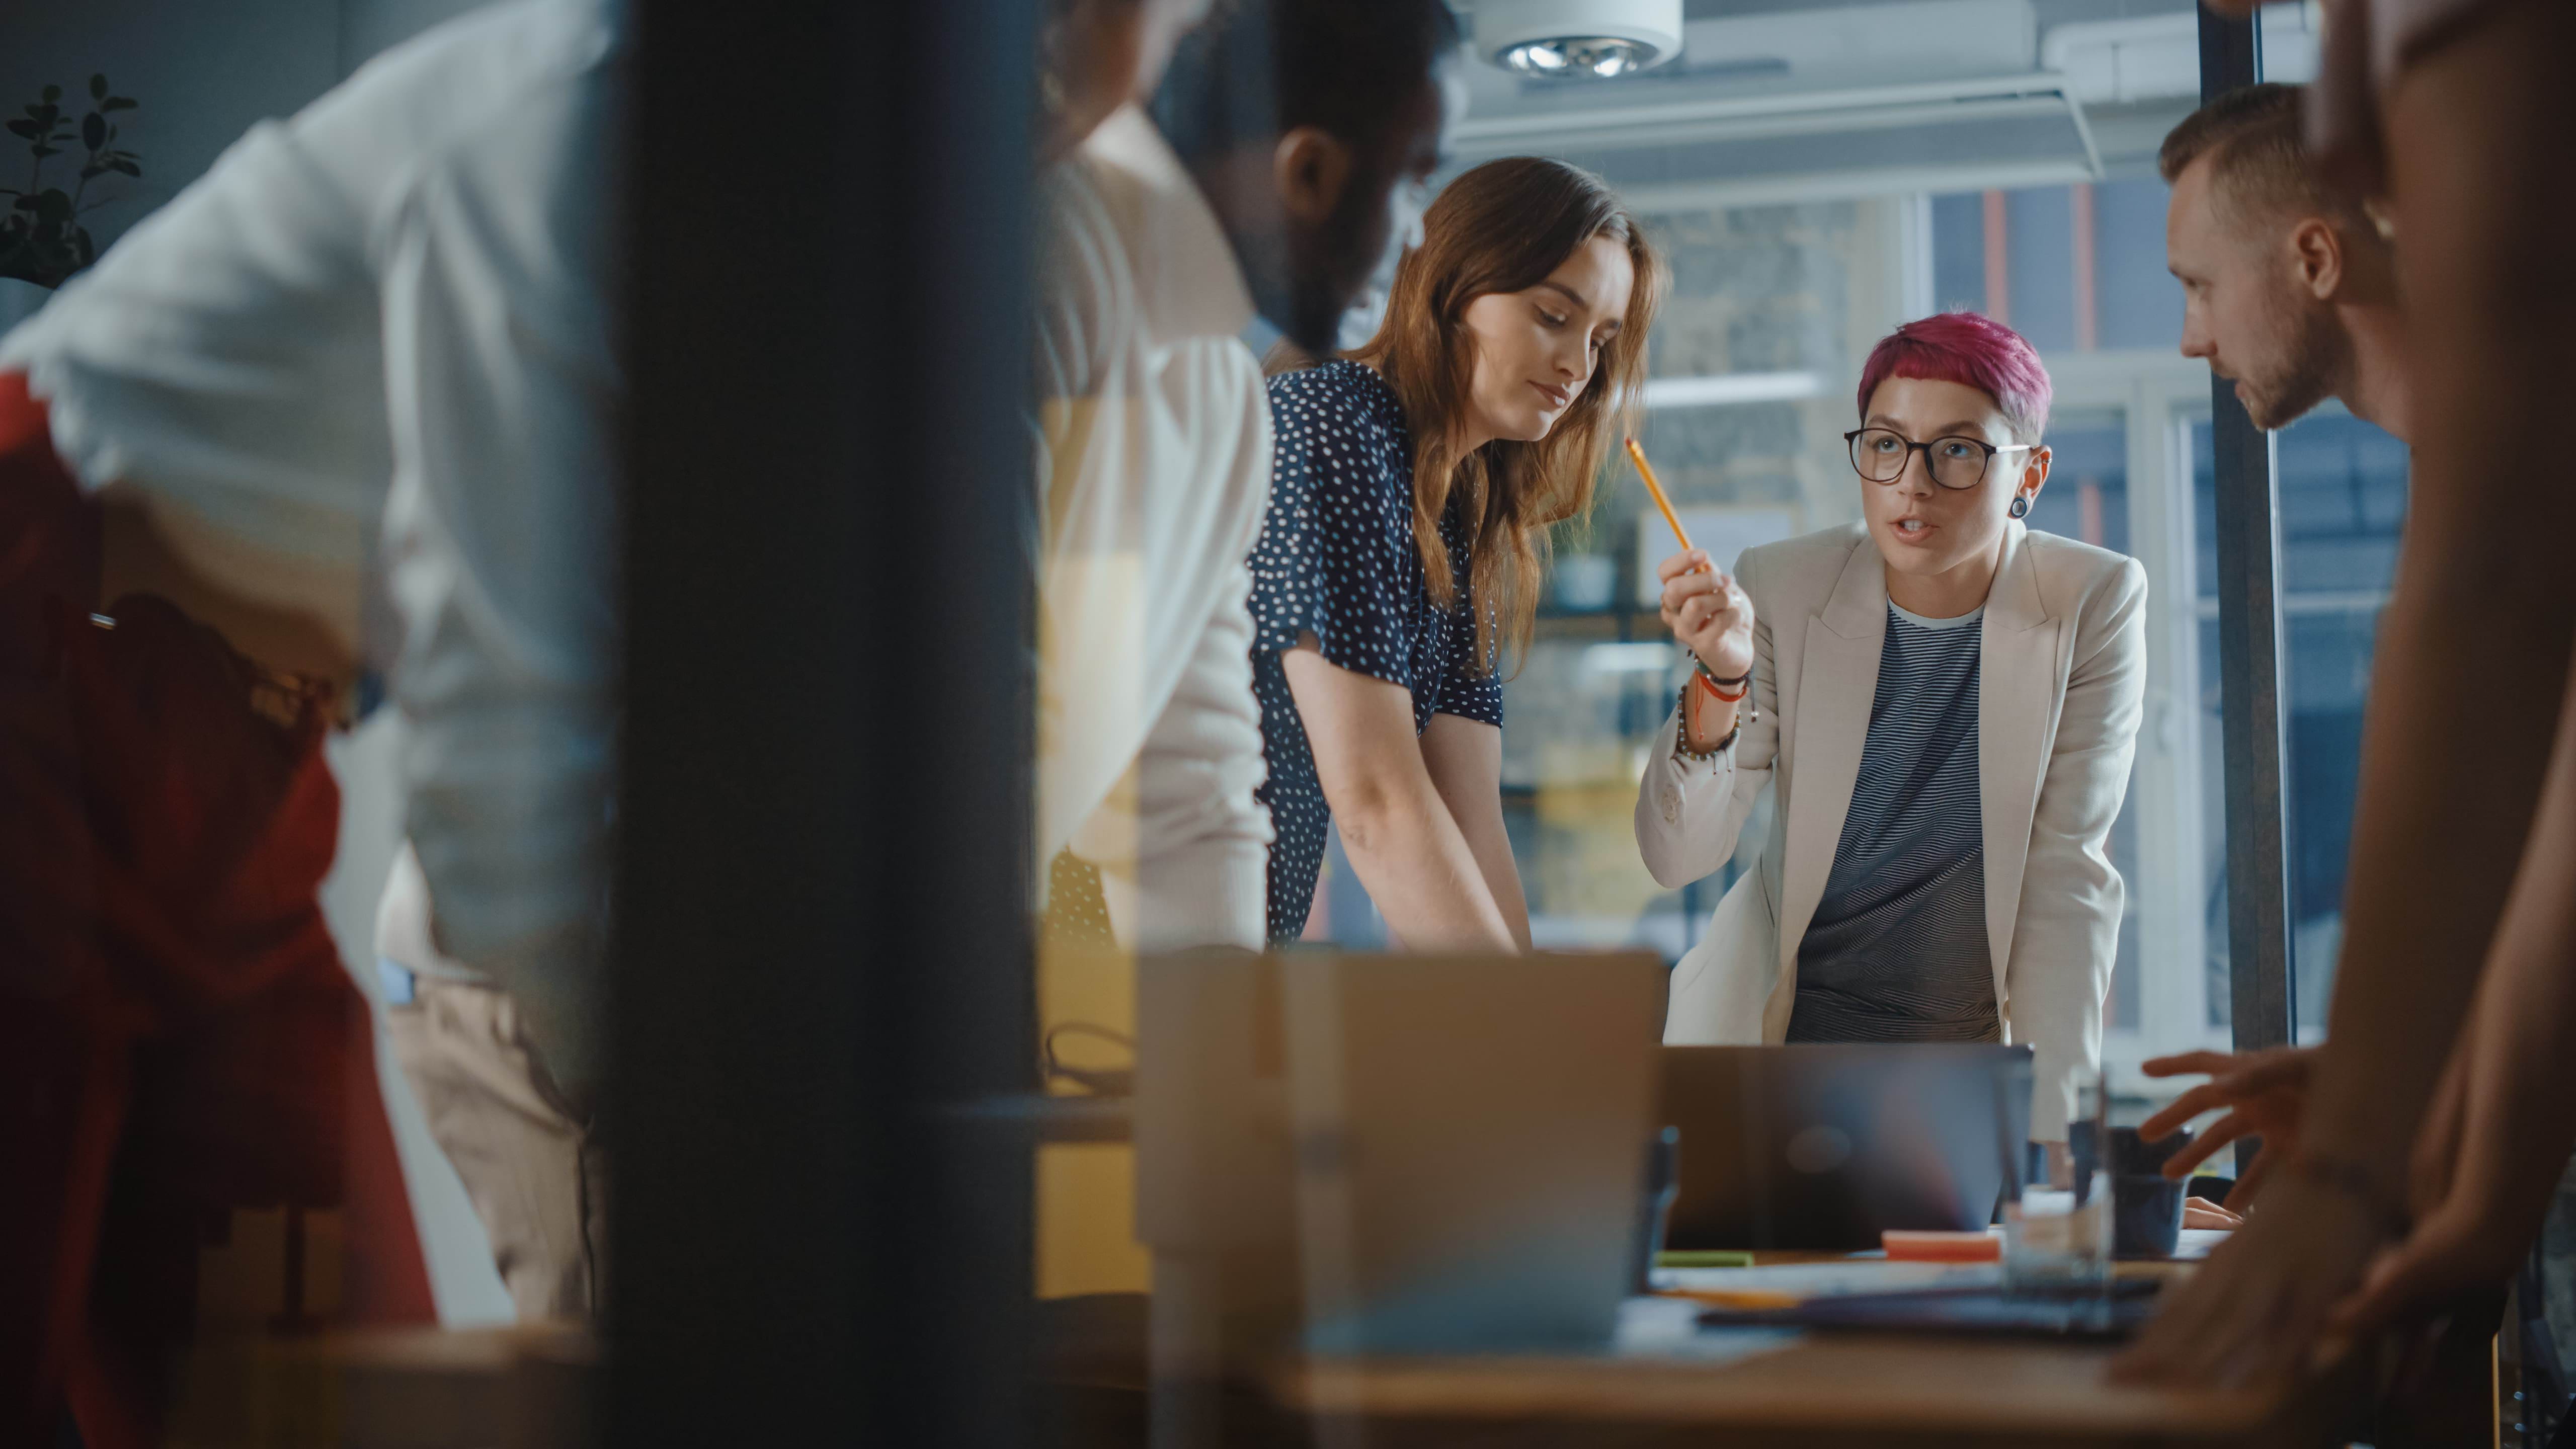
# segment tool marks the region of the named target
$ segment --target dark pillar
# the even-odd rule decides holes
[[[1018,686],[1026,603],[1025,232],[1032,0],[847,5],[839,0],[636,0],[638,59],[632,124],[627,704],[608,1131],[615,1156],[606,1442],[622,1446],[1016,1443],[1031,1259],[1029,1155],[968,1140],[943,1105],[1032,1085],[1030,976],[1025,923],[1029,753]]]
[[[2286,818],[2285,713],[2280,612],[2280,559],[2273,437],[2255,425],[2227,380],[2213,378],[2216,529],[2233,1039],[2238,1050],[2289,1043],[2295,1031]],[[2198,12],[2203,98],[2210,98],[2260,79],[2259,33],[2253,20],[2228,20],[2203,7]]]

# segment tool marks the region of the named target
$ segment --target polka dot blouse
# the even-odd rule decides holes
[[[1411,692],[1417,736],[1436,712],[1501,726],[1501,687],[1491,668],[1477,668],[1474,603],[1467,593],[1469,542],[1454,507],[1439,529],[1460,591],[1457,608],[1434,608],[1412,532],[1412,436],[1394,392],[1366,365],[1338,360],[1274,378],[1269,383],[1276,444],[1272,497],[1251,563],[1254,683],[1262,714],[1269,779],[1261,792],[1277,832],[1270,859],[1267,930],[1274,941],[1298,938],[1309,916],[1331,820],[1308,741],[1285,678],[1280,653],[1311,631],[1325,659],[1342,668],[1402,685]]]

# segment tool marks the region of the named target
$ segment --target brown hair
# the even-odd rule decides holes
[[[2211,157],[2213,193],[2239,221],[2285,214],[2325,218],[2374,241],[2378,234],[2357,202],[2325,182],[2306,143],[2302,113],[2303,87],[2277,83],[2263,83],[2231,90],[2209,101],[2176,126],[2163,141],[2158,160],[2160,174],[2169,185],[2203,155]]]
[[[1477,609],[1477,668],[1492,671],[1505,645],[1519,653],[1531,634],[1545,563],[1548,527],[1586,512],[1613,440],[1632,428],[1645,380],[1647,333],[1666,286],[1662,264],[1637,223],[1602,180],[1576,167],[1545,158],[1517,157],[1485,163],[1456,178],[1427,209],[1423,244],[1404,258],[1391,287],[1385,321],[1372,341],[1349,355],[1377,370],[1396,394],[1415,437],[1412,529],[1433,603],[1455,608],[1459,591],[1438,526],[1454,499],[1468,527],[1471,594]],[[1636,274],[1620,331],[1605,344],[1590,380],[1547,436],[1539,441],[1493,440],[1461,457],[1452,438],[1467,404],[1475,357],[1463,313],[1477,297],[1535,287],[1595,236],[1623,244]]]

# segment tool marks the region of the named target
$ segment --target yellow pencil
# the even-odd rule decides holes
[[[1633,436],[1625,440],[1626,448],[1651,496],[1659,508],[1683,549],[1690,550],[1694,547],[1638,442]]]

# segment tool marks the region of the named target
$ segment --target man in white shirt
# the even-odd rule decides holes
[[[1110,923],[1121,941],[1140,947],[1258,944],[1269,826],[1252,793],[1261,780],[1259,721],[1249,690],[1248,553],[1268,483],[1270,429],[1258,362],[1237,336],[1254,316],[1220,226],[1147,118],[1133,105],[1116,112],[1040,182],[1047,237],[1036,345],[1044,499],[1037,843],[1043,859],[1066,847],[1100,868]]]
[[[599,1189],[587,1129],[616,716],[612,410],[621,388],[611,323],[615,185],[626,45],[616,0],[522,0],[471,15],[385,54],[289,121],[257,125],[196,182],[0,344],[0,374],[19,373],[49,414],[55,450],[101,507],[108,600],[133,590],[167,596],[266,666],[342,680],[379,672],[404,719],[407,850],[388,916],[415,924],[389,951],[419,986],[390,1013],[397,1049],[481,1213],[523,1315],[589,1310]]]
[[[1134,953],[1264,945],[1270,819],[1254,794],[1266,775],[1250,662],[1249,566],[1271,486],[1271,419],[1260,364],[1245,336],[1261,320],[1309,350],[1331,347],[1335,325],[1387,249],[1413,237],[1453,102],[1456,24],[1439,0],[1232,0],[1180,45],[1151,117],[1131,103],[1038,178],[1041,242],[1035,339],[1040,527],[1036,861],[1049,864],[1038,990],[1042,1026],[1131,1027]],[[1091,1154],[1040,1165],[1041,1296],[1143,1288],[1124,1161]]]
[[[1037,855],[1044,862],[1065,849],[1098,870],[1110,928],[1120,948],[1146,951],[1263,944],[1269,820],[1253,795],[1264,776],[1258,707],[1251,692],[1248,561],[1271,485],[1270,415],[1259,363],[1242,336],[1261,318],[1309,351],[1331,348],[1336,324],[1386,249],[1412,236],[1453,100],[1456,23],[1437,0],[1273,0],[1235,4],[1184,43],[1161,102],[1199,163],[1186,163],[1140,107],[1119,109],[1039,181],[1043,240],[1036,350],[1043,518]]]

